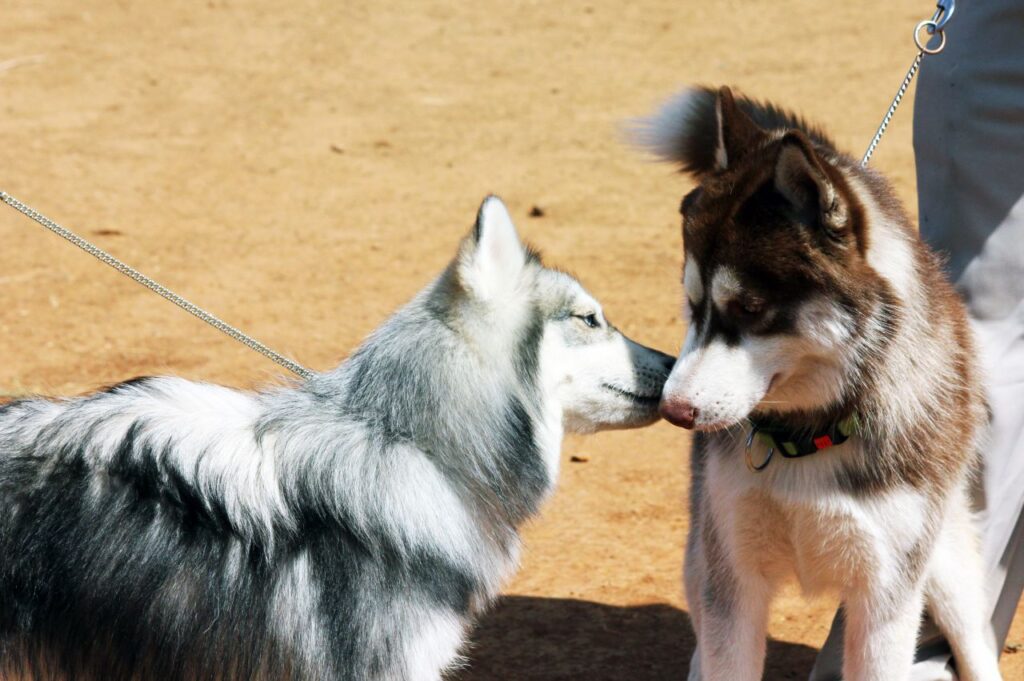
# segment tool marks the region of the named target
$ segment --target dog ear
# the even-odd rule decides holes
[[[716,163],[720,171],[726,169],[730,162],[735,162],[748,152],[764,143],[768,138],[768,132],[757,124],[737,103],[730,88],[724,86],[719,89],[716,100],[717,139],[716,148]]]
[[[458,262],[459,277],[464,285],[482,299],[493,299],[512,289],[516,284],[527,259],[527,251],[521,241],[507,209],[501,199],[493,195],[485,198],[480,207],[473,231],[461,247]]]
[[[838,233],[846,227],[849,214],[847,203],[825,170],[808,138],[800,131],[792,131],[783,136],[775,168],[774,181],[776,190],[800,212],[807,214],[831,233]]]
[[[631,140],[637,145],[655,154],[660,159],[680,164],[684,171],[695,175],[724,170],[750,150],[759,146],[768,139],[768,132],[755,121],[744,107],[755,111],[752,103],[744,99],[738,102],[729,87],[723,87],[716,91],[706,87],[695,87],[687,90],[667,103],[651,117],[638,121],[628,130]]]

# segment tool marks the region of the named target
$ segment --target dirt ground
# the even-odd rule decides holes
[[[680,346],[680,249],[676,207],[689,182],[622,145],[620,126],[689,82],[731,83],[825,121],[843,147],[861,153],[912,57],[911,27],[931,12],[930,2],[727,1],[417,2],[217,0],[206,2],[6,0],[0,21],[0,187],[311,368],[328,369],[345,356],[369,331],[443,267],[488,191],[504,196],[524,233],[553,262],[577,273],[626,333],[669,352]],[[560,492],[526,534],[525,560],[504,601],[481,623],[462,680],[684,679],[693,640],[680,583],[687,472],[685,433],[661,423],[648,429],[567,440]],[[75,394],[138,374],[167,373],[243,387],[273,383],[281,370],[8,210],[0,207],[0,394]],[[773,609],[767,679],[803,679],[825,634],[834,603],[807,601],[788,590]],[[908,102],[872,162],[889,174],[912,210],[916,204]],[[1008,652],[1002,660],[1007,679],[1024,679],[1024,653]],[[1024,614],[1009,639],[1024,645]]]

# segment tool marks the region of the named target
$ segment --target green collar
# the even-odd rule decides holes
[[[763,470],[768,464],[776,451],[786,458],[800,458],[843,443],[860,430],[860,420],[856,411],[848,416],[829,425],[826,429],[815,431],[804,429],[795,429],[777,422],[766,419],[753,419],[751,433],[747,440],[746,455],[748,467],[755,471]],[[755,465],[751,455],[751,449],[755,438],[769,450],[762,463]]]

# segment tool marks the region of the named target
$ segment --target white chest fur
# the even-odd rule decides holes
[[[794,575],[807,592],[854,588],[870,582],[883,588],[898,583],[906,556],[920,546],[934,518],[929,518],[929,509],[933,507],[922,493],[908,487],[875,495],[855,496],[841,489],[835,481],[835,473],[842,451],[840,447],[800,459],[775,458],[763,472],[751,472],[743,462],[742,446],[727,445],[730,451],[709,451],[705,484],[705,512],[710,512],[726,548],[739,571],[753,570],[774,582]],[[857,447],[852,441],[841,447]]]

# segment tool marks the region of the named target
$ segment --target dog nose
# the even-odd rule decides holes
[[[691,404],[685,401],[668,398],[663,398],[659,405],[659,412],[664,419],[677,426],[687,429],[692,429],[699,414],[699,410]]]

